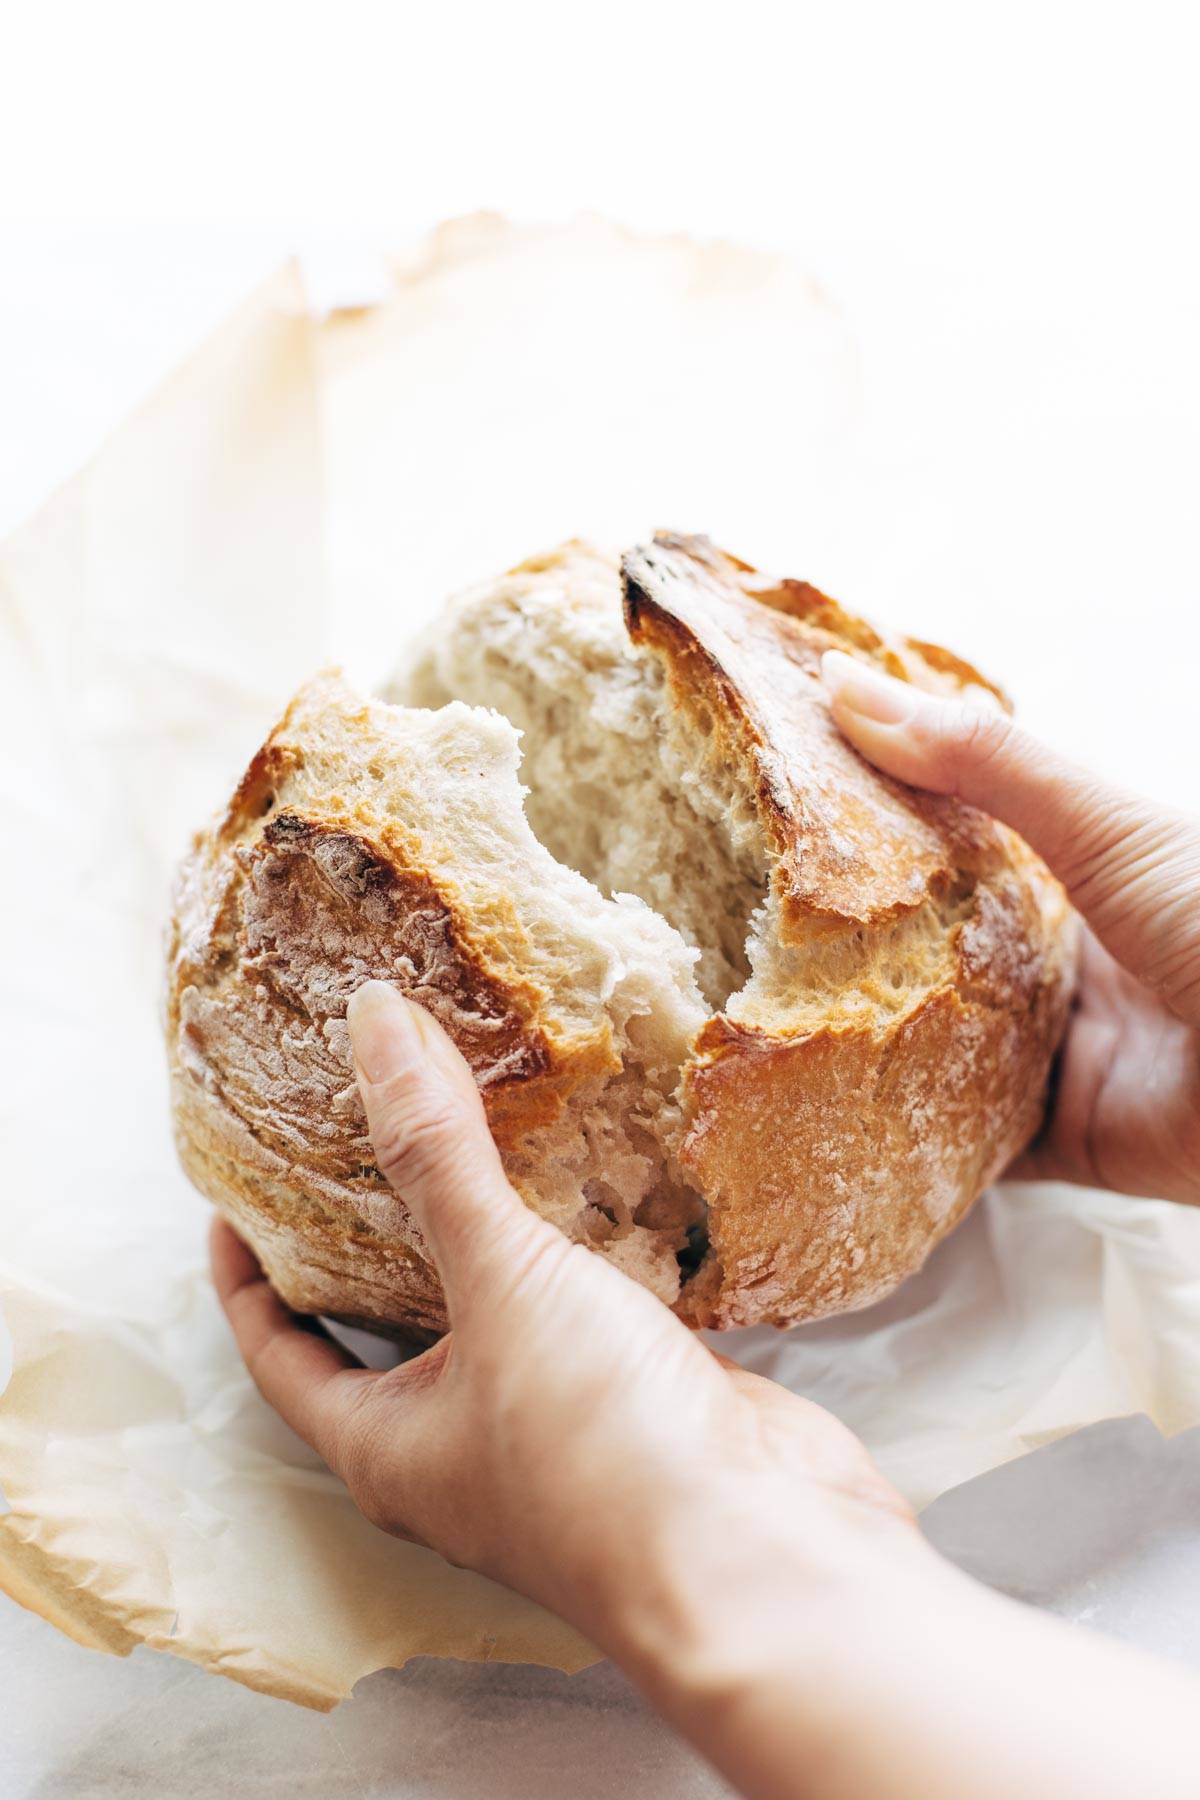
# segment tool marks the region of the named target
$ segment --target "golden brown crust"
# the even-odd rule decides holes
[[[278,802],[289,775],[303,765],[305,730],[294,705],[253,760],[217,830],[199,837],[180,875],[170,953],[167,1018],[176,1142],[186,1172],[253,1245],[277,1290],[294,1309],[371,1322],[404,1335],[438,1334],[447,1324],[441,1287],[418,1229],[375,1167],[354,1077],[345,1020],[347,998],[365,979],[384,978],[420,1001],[448,1030],[476,1074],[494,1135],[503,1150],[517,1149],[526,1133],[556,1118],[570,1089],[613,1060],[603,1034],[564,1041],[535,986],[515,980],[478,919],[465,917],[457,897],[419,865],[420,848],[394,822],[365,822],[329,796],[323,808]]]
[[[860,632],[833,637],[827,627],[761,604],[724,570],[705,541],[660,538],[623,558],[627,625],[632,637],[664,659],[675,703],[723,741],[729,755],[741,763],[758,797],[761,823],[778,863],[776,879],[784,905],[784,930],[792,920],[807,931],[815,919],[869,925],[916,905],[932,889],[952,886],[964,859],[975,854],[980,830],[977,816],[953,803],[909,789],[872,769],[836,729],[818,673],[822,652],[832,646],[858,649]]]
[[[943,647],[899,634],[887,635],[805,580],[767,576],[704,538],[662,532],[653,540],[656,546],[680,551],[759,603],[804,622],[823,634],[823,647],[859,651],[896,676],[940,689],[947,679],[957,687],[983,689],[1011,711],[1011,703],[1002,688],[966,660]]]
[[[694,1325],[790,1324],[864,1306],[885,1295],[923,1264],[930,1251],[1031,1138],[1040,1122],[1046,1079],[1069,993],[1069,961],[1042,925],[999,920],[1006,902],[988,898],[957,932],[955,979],[933,988],[883,1031],[844,1020],[790,1038],[713,1021],[688,1079],[693,1120],[683,1163],[708,1199],[711,1269],[684,1292],[679,1311]],[[977,982],[977,942],[1002,931],[1013,977],[997,975],[995,961]]]
[[[771,883],[780,904],[781,940],[811,952],[791,1002],[784,993],[754,1010],[753,993],[704,1027],[684,1083],[692,1121],[682,1163],[708,1202],[709,1259],[679,1301],[680,1314],[696,1325],[787,1324],[869,1304],[906,1278],[1035,1132],[1072,984],[1072,935],[1066,898],[1040,862],[1013,833],[960,803],[916,792],[877,773],[853,751],[834,725],[818,674],[821,653],[832,646],[882,661],[906,680],[915,673],[870,627],[803,583],[769,582],[701,540],[661,538],[624,558],[628,629],[663,660],[675,703],[697,715],[746,772],[777,859]],[[970,665],[931,646],[918,647],[926,668],[958,685],[989,686]],[[909,946],[888,933],[923,915],[930,931]],[[844,977],[821,994],[821,963],[833,956]]]

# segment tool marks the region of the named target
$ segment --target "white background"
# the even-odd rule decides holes
[[[0,531],[17,521],[258,277],[298,245],[348,285],[371,279],[373,250],[404,242],[439,217],[487,205],[532,220],[591,208],[651,229],[678,229],[786,248],[812,269],[855,326],[863,363],[862,532],[800,571],[879,615],[944,636],[987,666],[997,610],[1019,604],[1034,626],[1022,665],[999,668],[1036,724],[1053,735],[1064,683],[1086,694],[1071,710],[1077,751],[1179,801],[1194,799],[1200,463],[1200,142],[1190,8],[1152,5],[924,6],[403,5],[67,6],[51,1],[4,23],[0,71]],[[115,1664],[81,1651],[7,1605],[0,1613],[0,1793],[8,1795],[188,1794],[191,1757],[226,1736],[230,1791],[269,1794],[534,1794],[592,1794],[716,1792],[607,1669],[576,1678],[428,1665],[374,1678],[332,1719],[309,1717],[149,1655]],[[1160,1446],[1146,1427],[1108,1427],[1041,1454],[940,1501],[928,1524],[945,1548],[1014,1590],[1200,1662],[1200,1445]]]
[[[872,613],[953,643],[1017,691],[1027,719],[1054,736],[1064,682],[1096,701],[1073,725],[1078,753],[1179,800],[1192,785],[1176,732],[1196,686],[1177,633],[1190,629],[1197,595],[1190,527],[1200,471],[1200,264],[1195,223],[1200,146],[1194,10],[1184,5],[690,5],[305,5],[213,4],[196,13],[120,0],[99,9],[47,1],[9,21],[0,44],[0,202],[11,223],[0,243],[0,286],[10,324],[0,347],[0,522],[23,512],[248,284],[297,244],[369,281],[372,250],[405,242],[438,217],[488,206],[531,220],[592,208],[648,229],[684,230],[784,248],[814,272],[849,319],[861,346],[864,413],[856,454],[860,527],[835,542],[806,531],[796,570]],[[1121,693],[1105,691],[1114,665],[1161,689],[1156,731],[1131,733]],[[1012,612],[1029,623],[1029,654],[1010,656]]]

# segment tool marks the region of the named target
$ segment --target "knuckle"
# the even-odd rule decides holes
[[[428,1180],[462,1141],[466,1124],[454,1097],[422,1086],[392,1097],[372,1136],[377,1167],[397,1190]]]
[[[957,792],[967,771],[974,777],[985,773],[1011,751],[1015,727],[1006,713],[961,702],[954,702],[934,709],[930,723],[931,749],[937,764],[948,774],[952,788]]]
[[[514,1232],[510,1221],[504,1235],[504,1254],[486,1261],[486,1297],[490,1317],[513,1302],[524,1307],[542,1304],[549,1289],[566,1276],[566,1271],[585,1267],[593,1253],[581,1245],[572,1243],[555,1226],[530,1215],[519,1220],[521,1230]]]

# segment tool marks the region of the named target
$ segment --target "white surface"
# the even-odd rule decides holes
[[[214,1762],[226,1769],[228,1794],[310,1800],[628,1800],[706,1800],[727,1790],[651,1715],[610,1664],[570,1677],[546,1671],[420,1661],[372,1676],[332,1715],[317,1715],[250,1693],[165,1656],[138,1651],[126,1663],[83,1650],[0,1598],[0,1792],[6,1800],[94,1800],[143,1795],[174,1800],[210,1800]],[[1164,1444],[1145,1422],[1127,1421],[1092,1428],[955,1491],[931,1508],[925,1522],[933,1540],[969,1570],[1024,1599],[1200,1667],[1200,1431]]]
[[[1200,293],[1191,220],[1197,148],[1184,8],[1145,7],[1118,24],[1064,5],[1007,10],[985,26],[977,9],[789,9],[792,37],[767,39],[768,9],[750,5],[733,43],[639,6],[637,42],[620,38],[631,9],[616,5],[599,31],[564,44],[560,8],[422,19],[418,29],[391,8],[391,43],[371,44],[373,8],[342,12],[337,41],[292,9],[239,6],[235,55],[229,7],[216,6],[203,43],[166,40],[161,8],[26,9],[0,123],[8,212],[96,221],[240,219],[239,230],[12,229],[0,242],[0,531],[15,523],[293,240],[316,236],[343,252],[481,201],[535,215],[592,203],[640,222],[778,241],[798,250],[848,309],[863,344],[864,426],[874,480],[859,470],[862,530],[847,542],[803,520],[812,576],[865,608],[947,638],[991,668],[1003,611],[1016,607],[1041,635],[1040,654],[995,670],[1019,691],[1027,717],[1053,731],[1063,681],[1076,687],[1074,749],[1175,799],[1193,799],[1192,721],[1199,666],[1193,510],[1200,485]],[[190,1795],[189,1769],[224,1744],[231,1793],[342,1795],[550,1795],[538,1769],[559,1766],[567,1739],[581,1796],[700,1794],[720,1791],[606,1668],[578,1676],[424,1663],[373,1677],[331,1718],[307,1715],[147,1654],[123,1664],[82,1651],[6,1602],[0,1604],[0,1795]],[[1131,1423],[1098,1428],[958,1490],[930,1511],[930,1534],[967,1567],[1026,1597],[1200,1665],[1200,1438],[1167,1444]],[[962,583],[926,582],[932,541],[943,576],[950,544]],[[972,483],[977,461],[1005,478]]]

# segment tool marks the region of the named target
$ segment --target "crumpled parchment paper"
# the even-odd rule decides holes
[[[721,246],[636,238],[600,222],[522,231],[486,217],[450,225],[391,267],[383,297],[314,319],[295,269],[280,272],[127,423],[84,471],[0,549],[0,820],[9,855],[0,900],[4,1144],[0,1207],[0,1301],[10,1343],[0,1382],[0,1586],[83,1643],[122,1654],[143,1641],[273,1694],[328,1708],[364,1673],[420,1653],[582,1668],[596,1653],[576,1634],[528,1602],[365,1525],[336,1482],[258,1400],[233,1351],[203,1270],[207,1210],[175,1167],[158,1024],[162,929],[171,867],[192,830],[223,797],[297,681],[330,655],[372,685],[445,592],[573,533],[625,544],[659,525],[702,530],[761,561],[800,574],[807,524],[852,505],[859,374],[849,331],[818,290],[777,259]],[[995,1191],[901,1292],[873,1311],[792,1333],[730,1333],[721,1347],[837,1410],[917,1504],[1027,1449],[1101,1417],[1143,1410],[1168,1432],[1200,1421],[1200,1215],[1045,1185]]]

